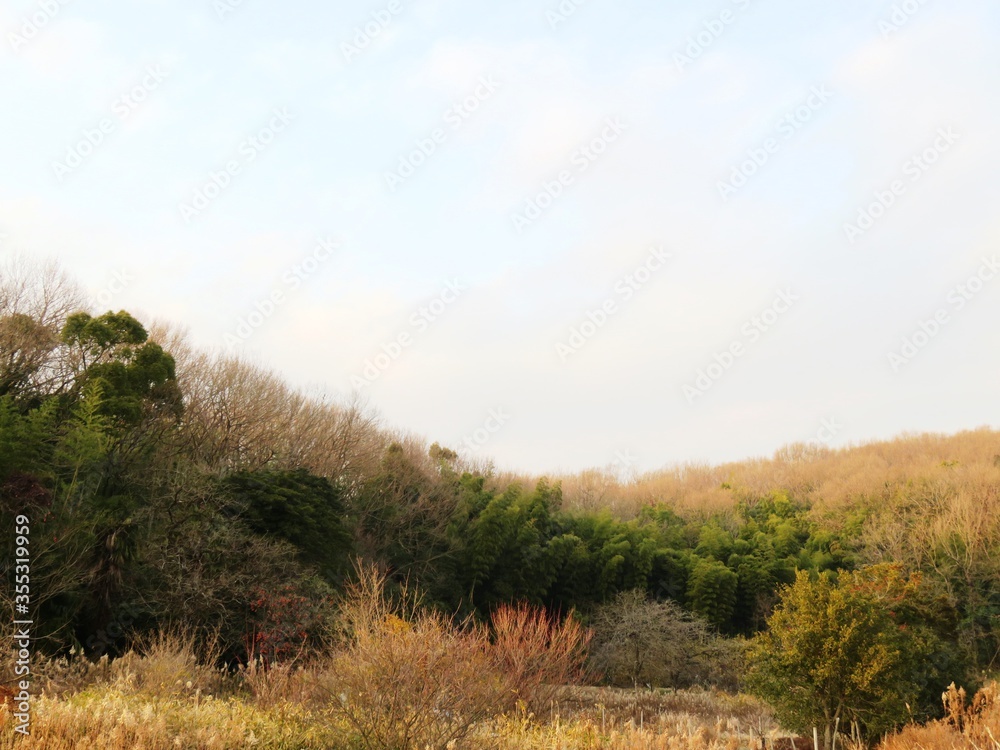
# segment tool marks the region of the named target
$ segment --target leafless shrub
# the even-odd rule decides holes
[[[346,637],[328,672],[328,689],[333,697],[333,708],[358,734],[366,748],[398,749],[459,746],[477,725],[512,708],[518,700],[537,700],[546,681],[573,673],[579,664],[573,662],[585,641],[577,624],[560,624],[525,608],[510,608],[497,614],[498,635],[494,642],[486,628],[469,620],[458,622],[451,618],[419,607],[419,601],[405,593],[401,600],[391,601],[385,593],[386,575],[372,568],[359,568],[357,583],[351,588],[343,608]]]
[[[523,604],[515,606],[501,606],[491,616],[494,647],[501,671],[511,683],[513,697],[524,702],[529,709],[539,713],[550,704],[556,694],[565,686],[576,682],[583,676],[581,667],[591,635],[571,616],[561,620],[541,610]]]

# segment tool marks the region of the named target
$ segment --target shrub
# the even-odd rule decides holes
[[[485,627],[468,620],[460,621],[419,607],[419,602],[405,593],[401,601],[390,601],[385,592],[386,575],[370,568],[360,568],[342,608],[344,640],[331,665],[326,688],[333,694],[333,709],[357,732],[365,748],[399,749],[456,746],[466,738],[475,725],[513,708],[519,699],[532,704],[544,699],[546,687],[551,681],[569,678],[577,672],[586,638],[575,622],[558,623],[544,614],[523,607],[503,608],[497,611],[495,639]]]
[[[881,734],[906,721],[919,695],[927,661],[936,647],[933,634],[924,627],[900,619],[919,596],[919,576],[905,577],[898,566],[883,565],[843,574],[836,581],[826,573],[811,581],[807,573],[800,571],[794,584],[783,592],[781,601],[768,621],[769,630],[756,636],[750,644],[747,685],[751,692],[773,704],[779,721],[793,730],[808,732],[813,727],[822,727],[826,749],[830,748],[837,723],[851,721],[873,735]]]
[[[571,616],[561,620],[541,610],[521,604],[516,606],[502,605],[493,614],[491,620],[495,657],[502,673],[511,685],[512,697],[523,702],[537,713],[541,709],[548,706],[554,695],[562,686],[575,682],[583,676],[582,669],[586,648],[592,636]]]
[[[283,662],[294,661],[305,654],[315,653],[320,649],[322,637],[330,625],[329,614],[332,610],[332,597],[325,595],[323,591],[311,591],[299,582],[283,583],[278,588],[254,587],[251,591],[250,609],[253,614],[252,631],[245,636],[248,662],[261,661],[266,668]]]

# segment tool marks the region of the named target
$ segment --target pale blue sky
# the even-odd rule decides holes
[[[463,3],[433,0],[341,4],[220,0],[10,2],[0,6],[0,97],[4,111],[0,150],[0,256],[56,257],[107,305],[186,325],[195,344],[222,348],[257,301],[282,291],[282,303],[238,348],[298,384],[347,396],[385,344],[409,333],[409,345],[363,390],[388,423],[460,449],[496,408],[510,415],[479,451],[506,467],[545,472],[609,465],[619,452],[634,456],[638,470],[688,460],[723,460],[770,453],[783,444],[819,437],[825,420],[838,424],[832,445],[894,435],[905,430],[951,431],[998,423],[996,322],[1000,311],[1000,274],[958,308],[948,296],[1000,248],[998,215],[1000,31],[997,6],[984,0],[795,3],[789,0],[664,3],[587,0],[552,28],[557,2]],[[888,357],[942,308],[949,319],[910,362],[894,371]],[[898,180],[902,186],[891,207],[851,244],[843,227]],[[666,247],[672,257],[627,301],[615,287],[646,260],[653,245]],[[233,160],[241,169],[190,223],[179,208]],[[511,219],[565,170],[572,180],[535,221],[517,231]],[[342,247],[294,289],[284,274],[330,235]],[[609,298],[616,311],[572,357],[556,350]],[[699,375],[734,343],[746,350],[699,398],[684,397]],[[392,191],[385,176],[438,128],[441,143]],[[799,299],[752,342],[744,329],[787,288]],[[413,318],[455,279],[467,288],[426,326]],[[374,15],[392,19],[349,63],[342,49]],[[74,170],[56,169],[103,119],[110,130]],[[718,184],[755,153],[767,161],[725,200]],[[283,108],[293,117],[267,146],[245,145]],[[625,127],[591,162],[577,150],[604,134],[609,117]],[[708,43],[689,64],[677,58],[701,32]],[[123,102],[137,86],[143,99],[122,119]],[[115,272],[133,278],[124,290],[107,293]],[[467,100],[477,108],[458,121],[449,108]],[[927,150],[934,163],[915,168],[910,158]],[[797,128],[782,123],[801,106]]]

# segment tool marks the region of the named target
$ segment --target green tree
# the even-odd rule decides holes
[[[21,513],[29,516],[32,533],[32,599],[38,623],[36,631],[40,643],[49,646],[66,645],[89,600],[102,599],[102,591],[114,596],[115,575],[101,577],[102,569],[96,564],[95,555],[103,548],[94,532],[99,512],[94,499],[102,481],[106,441],[106,421],[96,413],[102,400],[97,383],[86,386],[69,415],[60,421],[58,404],[51,398],[22,414],[10,396],[0,397],[0,518],[6,521]],[[8,547],[13,537],[0,537],[0,551],[10,560],[14,554]],[[103,572],[115,573],[106,567]]]
[[[749,644],[746,683],[749,691],[772,704],[778,718],[787,727],[804,733],[820,727],[826,748],[830,748],[836,725],[852,721],[869,734],[882,734],[906,720],[921,691],[926,660],[937,647],[933,633],[900,620],[910,618],[910,603],[919,597],[920,578],[904,576],[899,566],[881,565],[839,575],[839,580],[825,572],[812,580],[807,572],[799,572],[794,583],[783,591],[780,602],[768,620],[768,630],[757,635]]]
[[[739,579],[738,575],[723,564],[715,560],[700,560],[695,565],[690,575],[687,594],[691,609],[718,627],[725,628],[730,624],[736,608]]]
[[[252,532],[288,541],[298,550],[301,562],[315,566],[329,582],[339,582],[345,572],[351,549],[351,537],[345,522],[345,511],[340,490],[325,478],[312,475],[305,468],[289,471],[270,471],[242,472],[230,475],[222,481],[222,489],[233,501],[233,507]]]
[[[76,381],[78,389],[91,382],[100,382],[103,395],[103,412],[124,425],[137,425],[150,409],[175,416],[180,414],[182,401],[176,378],[174,358],[157,344],[149,341],[145,328],[126,311],[115,313],[109,312],[96,318],[85,312],[76,313],[68,317],[62,332],[62,340],[75,351],[79,370]]]
[[[552,510],[561,500],[559,485],[551,486],[544,480],[539,481],[534,492],[528,493],[515,483],[500,494],[484,493],[479,483],[467,481],[467,488],[473,492],[464,507],[473,514],[467,523],[452,528],[452,533],[460,532],[464,538],[455,542],[459,548],[457,573],[463,582],[468,601],[484,613],[501,603],[522,600],[537,604],[542,602],[556,578],[560,561],[549,548],[553,525]],[[567,554],[572,554],[572,544],[561,543],[556,553],[564,559]]]

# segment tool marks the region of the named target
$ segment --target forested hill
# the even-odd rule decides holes
[[[890,499],[897,490],[916,484],[957,482],[973,491],[978,478],[988,481],[1000,475],[1000,434],[986,427],[953,435],[931,434],[908,434],[889,441],[878,441],[837,449],[828,448],[819,440],[788,445],[771,457],[713,466],[688,464],[666,468],[622,482],[612,470],[594,470],[560,478],[569,502],[579,509],[610,508],[618,515],[633,516],[647,505],[667,501],[676,507],[689,510],[726,510],[734,505],[734,488],[760,495],[777,490],[791,491],[795,496],[818,507],[837,510],[866,498]]]
[[[771,460],[665,470],[624,483],[601,471],[549,480],[514,477],[465,460],[447,447],[392,432],[362,405],[333,403],[294,391],[272,372],[237,357],[194,350],[167,326],[146,327],[127,312],[91,314],[66,280],[54,272],[5,281],[0,291],[0,507],[5,524],[18,513],[30,517],[34,563],[32,578],[39,645],[53,652],[76,645],[91,655],[121,650],[129,634],[176,622],[218,633],[228,658],[242,661],[250,651],[278,656],[328,632],[334,601],[357,558],[382,563],[396,582],[410,581],[432,606],[482,617],[501,602],[526,601],[586,618],[620,592],[637,589],[654,599],[675,600],[727,635],[751,634],[763,627],[782,585],[793,582],[796,571],[842,570],[878,562],[895,562],[922,575],[946,630],[972,668],[988,668],[1000,648],[1000,504],[996,500],[1000,435],[984,429],[951,437],[919,436],[842,450],[792,446]],[[12,534],[3,534],[3,554],[12,559]],[[12,607],[9,586],[2,593],[5,612]]]

